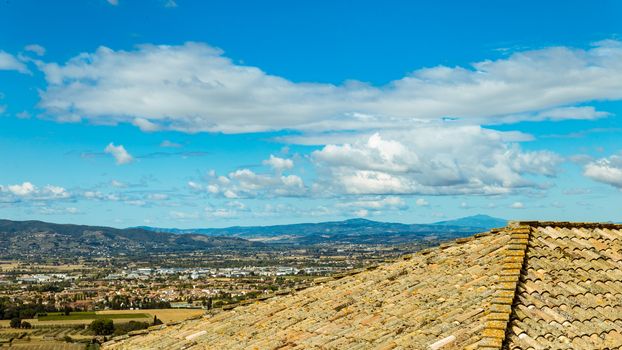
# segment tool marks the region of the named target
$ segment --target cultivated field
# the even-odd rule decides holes
[[[206,312],[201,309],[145,309],[143,310],[123,310],[122,312],[125,314],[148,314],[152,319],[154,315],[159,319],[165,323],[175,322],[184,320],[193,317],[202,315]],[[113,314],[120,311],[112,310],[108,310],[104,311],[97,311],[96,313],[99,315],[106,315]]]
[[[23,330],[7,329],[0,329],[0,349],[8,348],[12,349],[45,350],[84,350],[86,345],[93,337],[84,327],[76,328],[57,327],[55,328],[40,328]],[[67,336],[77,343],[65,342]],[[9,340],[12,346],[8,347]]]
[[[20,264],[19,262],[15,261],[0,261],[0,270],[5,271],[11,271],[17,268]]]
[[[13,343],[9,348],[7,345],[7,349],[32,350],[85,350],[85,344],[81,343],[71,343],[56,341],[18,341]],[[0,348],[5,348],[3,347],[0,346]]]
[[[120,311],[116,311],[109,314],[98,314],[95,312],[72,312],[68,315],[64,315],[63,313],[49,313],[45,316],[39,316],[38,319],[39,322],[50,321],[61,321],[84,320],[107,319],[130,319],[145,318],[149,318],[149,315],[142,313],[120,313]]]
[[[116,323],[123,323],[131,321],[146,322],[151,322],[154,316],[166,323],[181,321],[198,316],[203,315],[205,311],[200,309],[147,309],[145,310],[111,310],[92,312],[74,312],[67,316],[56,314],[48,314],[48,316],[43,316],[38,319],[25,319],[34,327],[61,327],[65,326],[72,327],[80,325],[87,325],[96,319],[112,319]],[[8,328],[11,320],[0,320],[0,328]]]

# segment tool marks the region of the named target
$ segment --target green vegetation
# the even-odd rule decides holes
[[[145,322],[129,321],[131,322],[120,324],[118,324],[114,326],[114,330],[113,335],[115,336],[122,335],[128,333],[132,331],[140,330],[148,328],[150,325],[149,323]]]
[[[115,328],[114,325],[113,320],[109,319],[95,319],[89,326],[89,330],[93,332],[96,335],[110,335],[114,332]]]
[[[112,335],[117,336],[129,333],[129,332],[148,328],[151,325],[147,322],[143,322],[131,321],[127,323],[115,324],[112,319],[97,319],[92,322],[88,327],[90,331],[97,335]]]
[[[40,313],[45,313],[51,311],[59,311],[52,306],[44,305],[40,303],[34,304],[24,304],[20,301],[13,301],[7,297],[0,297],[0,319],[9,319],[18,318],[23,319],[32,318],[36,315]]]
[[[10,321],[10,327],[13,328],[20,328],[21,324],[21,319],[17,318],[12,318]]]
[[[149,318],[150,316],[146,314],[142,313],[128,313],[110,314],[100,315],[93,312],[72,312],[65,316],[65,313],[49,313],[45,316],[39,316],[38,319],[40,321],[48,321],[71,320],[85,320],[92,319],[96,320],[105,319],[128,319],[145,318]]]

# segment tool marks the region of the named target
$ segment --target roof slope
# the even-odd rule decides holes
[[[510,239],[508,234],[486,234],[473,239],[462,240],[455,244],[418,253],[407,260],[381,266],[376,269],[349,276],[298,292],[294,295],[274,298],[166,328],[107,346],[113,349],[301,349],[317,348],[342,349],[361,349],[426,348],[431,345],[436,348],[451,349],[476,348],[484,328],[484,315],[490,307],[502,266],[503,253]]]
[[[508,349],[619,349],[622,345],[622,226],[558,223],[539,223],[532,226],[531,232],[522,274],[517,291],[517,299],[514,304],[513,315],[510,321],[506,343]]]
[[[303,290],[291,296],[278,297],[164,328],[146,335],[106,344],[113,349],[297,349],[478,349],[482,350],[573,349],[622,349],[622,225],[556,222],[519,222],[492,233],[476,235],[473,239],[458,240],[454,244],[414,254],[411,258]]]

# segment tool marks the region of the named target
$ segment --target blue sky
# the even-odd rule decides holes
[[[481,213],[512,219],[621,221],[622,187],[622,47],[621,2],[535,1],[418,2],[314,1],[233,1],[221,2],[153,0],[24,1],[0,2],[0,207],[0,217],[117,226],[211,227],[335,220],[355,217],[404,222],[429,222]]]

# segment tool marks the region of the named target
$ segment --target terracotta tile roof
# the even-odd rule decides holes
[[[421,252],[397,262],[380,266],[376,269],[337,279],[289,295],[276,297],[178,324],[165,326],[148,334],[107,343],[105,348],[122,349],[444,349],[619,349],[622,342],[622,225],[576,223],[519,222],[502,229]]]
[[[602,224],[539,223],[530,225],[530,237],[520,280],[517,287],[513,311],[508,327],[506,345],[508,349],[619,349],[622,344],[622,226]]]

